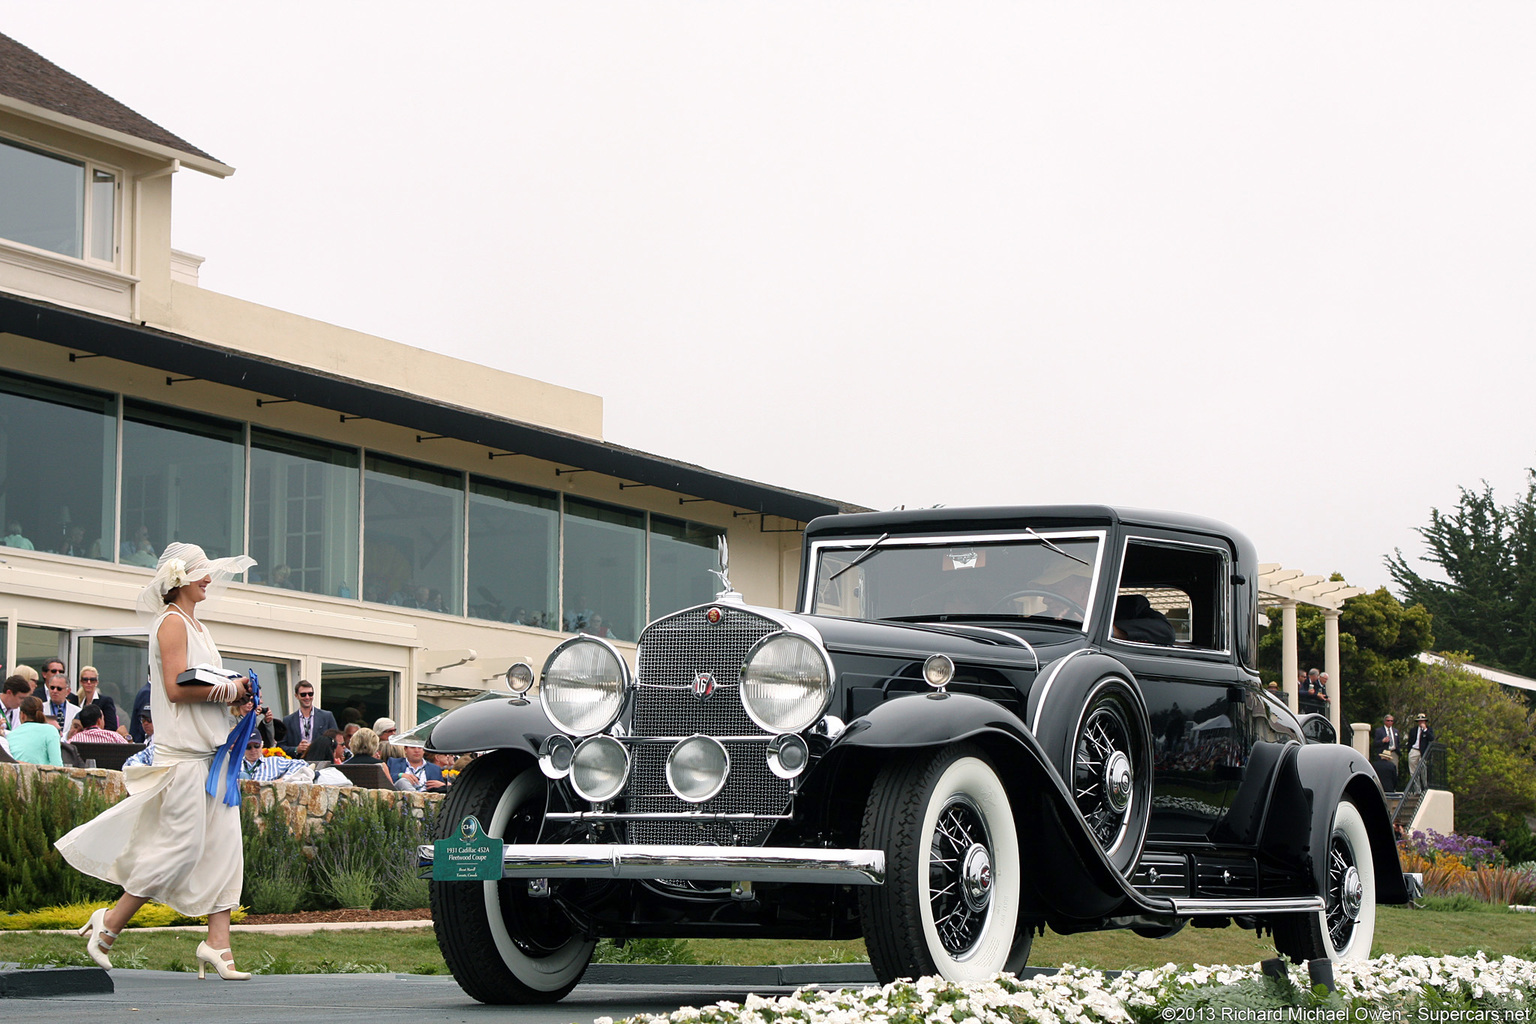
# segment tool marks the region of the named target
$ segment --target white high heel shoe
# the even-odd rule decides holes
[[[112,965],[108,956],[109,946],[102,945],[100,940],[104,938],[115,941],[117,933],[106,930],[104,923],[106,908],[95,910],[85,925],[76,932],[82,936],[88,936],[87,953],[96,964],[104,969],[111,969]]]
[[[235,970],[231,961],[224,960],[223,955],[232,951],[228,949],[215,950],[204,941],[197,946],[196,955],[199,962],[198,971],[199,980],[205,979],[207,967],[212,966],[222,980],[250,980],[251,973]]]

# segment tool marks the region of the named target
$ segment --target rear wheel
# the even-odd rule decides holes
[[[551,898],[530,898],[527,878],[478,882],[430,882],[434,929],[448,968],[465,992],[481,1002],[495,1004],[549,1003],[560,1000],[576,985],[590,960],[595,941],[582,935]],[[545,808],[547,781],[535,766],[524,766],[508,755],[492,754],[476,759],[455,782],[438,816],[437,839],[454,835],[465,816],[477,816],[486,835],[512,842],[536,842]]]
[[[862,833],[863,846],[885,850],[888,870],[884,886],[860,887],[861,918],[873,969],[882,981],[936,974],[955,981],[974,981],[1021,969],[1027,961],[1032,932],[1018,921],[1022,883],[1018,837],[1008,797],[992,765],[976,749],[953,746],[937,752],[922,752],[881,770],[866,804]]]
[[[1337,962],[1369,959],[1373,939],[1376,907],[1374,867],[1367,830],[1359,811],[1351,801],[1343,800],[1337,807],[1326,850],[1325,909],[1319,913],[1288,915],[1276,919],[1273,926],[1276,950],[1299,963],[1316,959],[1326,959]]]

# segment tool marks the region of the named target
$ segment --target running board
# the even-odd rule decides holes
[[[1175,898],[1171,900],[1177,916],[1230,915],[1322,912],[1327,908],[1321,896],[1306,897],[1229,899]]]

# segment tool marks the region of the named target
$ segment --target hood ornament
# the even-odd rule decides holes
[[[719,569],[707,570],[719,579],[722,589],[717,594],[715,600],[720,601],[731,600],[740,602],[744,599],[734,588],[729,578],[729,548],[726,536],[723,532],[718,538]]]

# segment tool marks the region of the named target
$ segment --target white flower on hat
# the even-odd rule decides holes
[[[187,570],[186,562],[179,558],[174,558],[167,561],[165,566],[166,576],[166,591],[187,585],[190,581]]]

